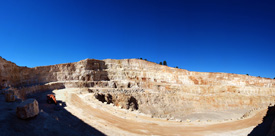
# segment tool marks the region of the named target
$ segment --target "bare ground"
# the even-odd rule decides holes
[[[40,114],[35,117],[31,119],[24,120],[17,118],[16,113],[16,106],[22,101],[18,99],[14,102],[5,102],[4,95],[0,94],[0,112],[1,110],[0,119],[0,136],[47,136],[51,135],[56,136],[72,136],[81,135],[85,136],[94,135],[104,135],[104,134],[84,122],[69,112],[62,106],[57,106],[53,104],[46,104],[46,93],[52,93],[52,91],[48,91],[46,92],[37,94],[29,96],[38,100],[39,104]]]
[[[10,103],[4,101],[4,96],[0,95],[0,136],[21,135],[36,135],[40,136],[57,135],[137,135],[184,135],[191,136],[212,135],[216,136],[221,135],[240,135],[240,136],[249,134],[253,128],[262,122],[262,118],[266,113],[267,109],[260,110],[254,114],[254,115],[244,119],[224,122],[185,122],[169,121],[164,119],[152,118],[150,116],[134,111],[125,110],[118,107],[102,103],[88,96],[90,94],[79,94],[78,89],[63,89],[61,90],[49,91],[28,96],[29,97],[37,99],[39,103],[40,112],[38,116],[28,120],[22,120],[16,117],[16,107],[22,100],[18,100]],[[46,103],[46,93],[55,93],[58,100],[59,106],[52,104],[50,105]]]
[[[130,112],[113,106],[98,103],[95,101],[90,102],[85,100],[85,95],[81,95],[77,94],[75,89],[66,89],[62,90],[55,91],[57,98],[67,103],[66,109],[74,115],[88,124],[94,127],[104,133],[108,135],[169,135],[209,135],[246,135],[256,126],[260,123],[267,110],[259,110],[255,115],[245,119],[225,122],[200,123],[168,121],[161,119],[151,118],[145,115],[139,114],[134,112]]]

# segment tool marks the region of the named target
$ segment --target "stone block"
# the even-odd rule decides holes
[[[39,114],[39,106],[37,100],[33,99],[27,99],[17,106],[16,113],[18,118],[25,119],[31,118]]]

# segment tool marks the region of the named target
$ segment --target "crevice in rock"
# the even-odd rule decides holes
[[[95,98],[103,103],[106,102],[105,95],[103,94],[95,94]]]
[[[138,103],[136,99],[135,99],[132,95],[128,101],[128,109],[132,108],[134,110],[138,110]]]
[[[112,95],[108,94],[107,93],[106,101],[107,99],[107,104],[113,103]]]
[[[131,88],[131,85],[129,81],[128,86],[128,88]]]

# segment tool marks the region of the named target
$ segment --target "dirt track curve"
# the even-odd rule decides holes
[[[96,128],[104,133],[108,135],[125,135],[129,134],[134,135],[186,135],[191,136],[198,135],[196,136],[205,135],[244,135],[248,133],[256,126],[260,123],[267,110],[265,109],[260,111],[252,117],[240,120],[226,122],[222,123],[202,124],[201,125],[183,122],[168,121],[159,119],[154,119],[145,116],[139,118],[143,118],[141,122],[134,119],[129,118],[125,119],[112,114],[112,113],[100,110],[95,108],[91,106],[86,102],[81,97],[74,93],[66,93],[68,94],[61,93],[61,95],[64,95],[67,97],[64,101],[66,102],[68,107],[67,110],[88,124]],[[115,130],[120,130],[119,132]],[[60,95],[58,92],[57,95]]]

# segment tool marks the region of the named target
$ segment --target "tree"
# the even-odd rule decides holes
[[[147,59],[143,59],[146,61],[147,61]]]
[[[142,60],[142,58],[139,59]]]
[[[159,62],[160,65],[162,65],[162,62]]]
[[[177,68],[178,68],[178,66],[174,67]]]
[[[274,78],[275,80],[275,77]]]
[[[165,61],[163,61],[163,65],[167,66],[167,62]]]
[[[249,74],[245,74],[248,76],[249,76]]]

